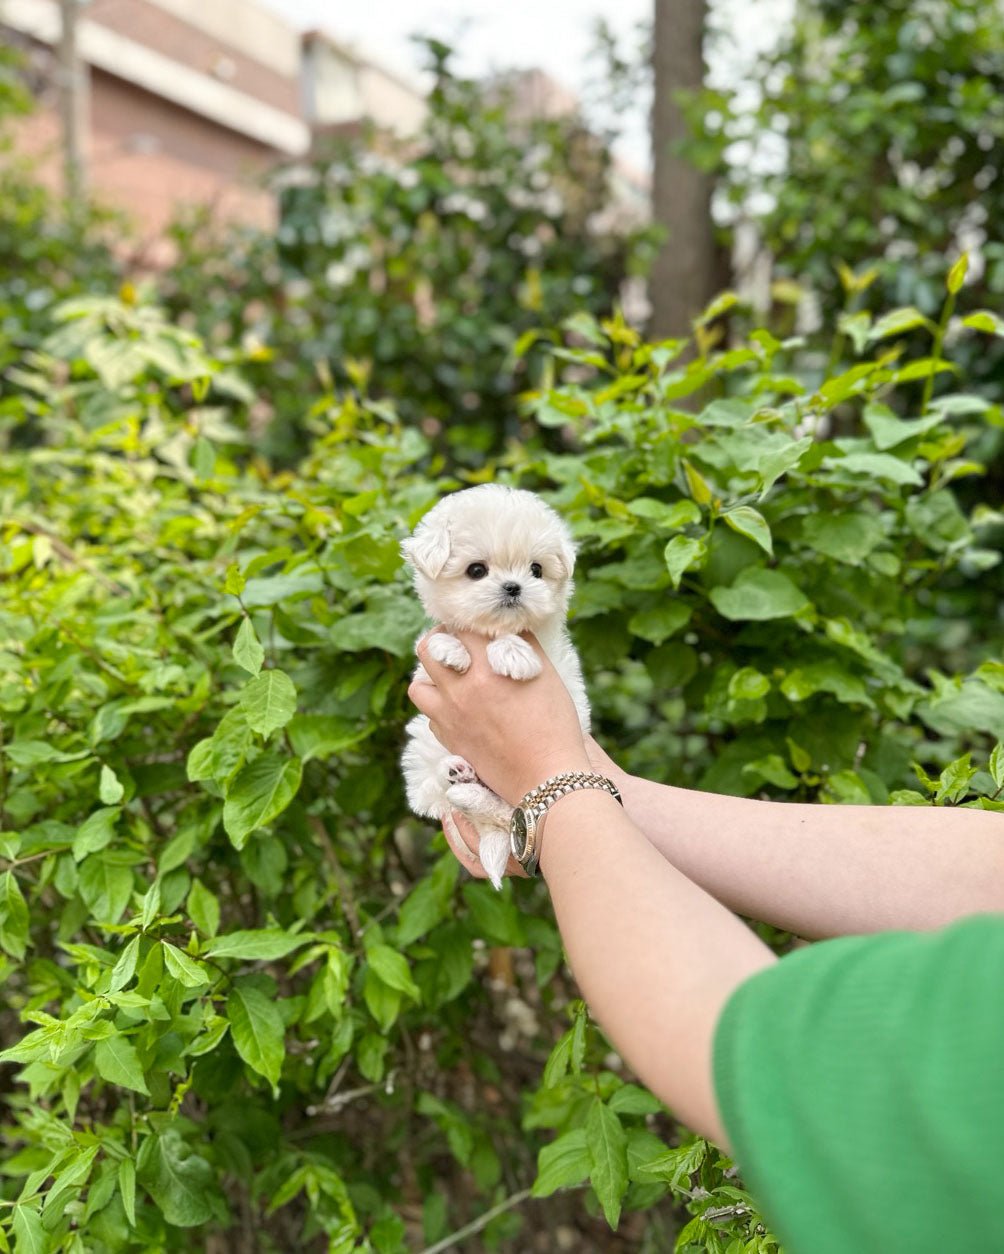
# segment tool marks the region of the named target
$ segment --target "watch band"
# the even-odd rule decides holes
[[[511,850],[519,863],[532,876],[536,875],[540,852],[540,822],[543,816],[556,801],[574,791],[595,789],[607,792],[623,805],[621,794],[611,780],[596,773],[580,771],[569,771],[552,776],[526,794],[514,811],[510,829]],[[523,842],[521,849],[517,843],[517,829]]]
[[[573,791],[590,788],[596,788],[607,792],[621,800],[619,791],[610,779],[596,773],[579,771],[562,772],[551,777],[527,793],[521,801],[519,808],[537,808],[541,814],[557,799]]]

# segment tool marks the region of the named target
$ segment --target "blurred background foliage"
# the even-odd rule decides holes
[[[329,378],[340,386],[365,376],[373,395],[393,398],[404,420],[424,424],[457,463],[476,464],[516,431],[516,395],[534,376],[535,361],[512,355],[520,334],[538,325],[550,325],[575,308],[598,314],[610,311],[629,276],[643,274],[655,240],[649,228],[624,225],[610,190],[611,153],[577,118],[513,118],[504,84],[490,89],[452,73],[448,47],[425,41],[434,82],[423,132],[406,143],[384,139],[329,141],[329,152],[288,174],[279,173],[281,224],[276,235],[217,230],[205,219],[176,227],[179,259],[161,286],[169,309],[194,321],[201,333],[226,340],[242,332],[269,346],[270,359],[254,377],[268,408],[262,448],[283,457],[302,451],[303,394]]]
[[[612,208],[607,147],[578,124],[513,120],[503,97],[453,74],[447,48],[428,42],[436,80],[427,130],[405,151],[373,136],[280,177],[283,216],[275,235],[190,219],[176,224],[177,262],[156,276],[138,272],[116,222],[97,208],[60,206],[7,151],[0,180],[0,906],[3,1175],[0,1233],[16,1252],[359,1250],[666,1250],[775,1254],[777,1246],[728,1162],[634,1084],[581,1011],[540,886],[463,884],[439,837],[407,815],[397,773],[413,638],[422,621],[398,558],[398,542],[441,492],[495,476],[542,491],[570,522],[582,550],[571,625],[586,667],[599,737],[629,768],[658,779],[734,793],[835,803],[1002,805],[1002,549],[999,197],[1001,38],[987,5],[931,0],[921,6],[801,3],[794,26],[741,92],[691,95],[692,157],[714,180],[720,240],[751,219],[772,259],[765,306],[739,285],[694,310],[688,339],[650,339],[617,306],[672,224],[624,228]],[[13,61],[3,59],[0,109],[27,107]]]

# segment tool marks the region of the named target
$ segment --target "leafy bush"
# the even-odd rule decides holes
[[[521,120],[506,94],[454,75],[447,47],[428,42],[435,80],[422,133],[405,144],[369,135],[335,144],[311,165],[279,174],[281,221],[277,234],[218,230],[200,221],[180,225],[174,234],[182,252],[166,290],[169,307],[197,319],[196,327],[214,343],[246,334],[268,345],[275,358],[253,372],[263,421],[271,420],[267,448],[287,458],[303,446],[307,416],[303,402],[329,374],[339,386],[368,377],[373,396],[393,399],[402,419],[435,434],[454,460],[471,463],[498,447],[516,419],[515,394],[527,384],[527,363],[514,361],[510,352],[520,333],[537,324],[551,325],[578,309],[609,313],[627,276],[645,269],[651,233],[625,222],[611,191],[611,155],[575,118]]]
[[[693,100],[694,158],[715,168],[723,197],[755,221],[780,275],[809,285],[821,306],[825,332],[848,305],[877,314],[891,304],[914,307],[934,318],[941,304],[941,275],[946,264],[967,249],[980,258],[960,296],[960,310],[998,306],[1004,286],[1004,245],[998,228],[1004,206],[998,168],[1004,129],[1004,30],[995,7],[980,0],[925,0],[922,4],[868,0],[812,0],[798,6],[795,19],[751,72],[755,90],[742,75],[734,89],[707,92]],[[1004,368],[1004,344],[997,342],[959,345],[958,358],[974,391],[986,382],[999,389]],[[922,353],[924,337],[915,338],[913,348]]]
[[[110,245],[110,216],[90,206],[64,206],[36,180],[30,162],[18,156],[12,133],[13,121],[29,112],[32,101],[21,80],[21,60],[12,49],[0,47],[0,371],[12,362],[24,349],[35,346],[51,325],[52,307],[70,294],[112,286],[118,270]],[[0,377],[0,404],[5,391]]]
[[[463,883],[440,838],[406,814],[397,766],[419,610],[402,572],[397,544],[435,498],[457,485],[422,432],[348,390],[308,398],[320,434],[298,468],[276,473],[244,443],[251,392],[238,376],[239,356],[214,352],[149,309],[105,300],[66,304],[51,339],[16,375],[0,438],[28,437],[0,461],[0,928],[6,1160],[0,1226],[18,1251],[242,1249],[430,1249],[469,1222],[484,1248],[529,1249],[528,1220],[549,1250],[562,1238],[601,1249],[605,1219],[641,1249],[776,1251],[726,1158],[682,1128],[627,1076],[576,1000],[541,886]],[[1004,667],[990,645],[999,631],[1001,515],[988,501],[962,511],[953,484],[982,476],[968,452],[1002,416],[991,402],[957,391],[924,404],[924,380],[945,363],[897,364],[893,313],[864,336],[873,355],[813,387],[787,371],[793,347],[759,331],[745,347],[682,359],[683,344],[646,345],[621,321],[575,317],[551,343],[552,379],[528,399],[523,441],[478,471],[546,490],[583,545],[572,627],[586,664],[600,733],[632,770],[725,791],[822,800],[1001,806],[1002,754],[988,755],[1004,721]],[[831,435],[833,412],[862,419],[855,435]],[[716,390],[698,414],[682,405]]]

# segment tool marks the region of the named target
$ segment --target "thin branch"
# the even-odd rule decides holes
[[[520,1205],[531,1196],[531,1189],[524,1189],[506,1199],[467,1225],[432,1245],[425,1248],[419,1254],[438,1254],[452,1248],[468,1237],[480,1231],[499,1215]]]
[[[308,823],[321,843],[334,878],[338,887],[343,909],[352,930],[353,938],[359,938],[363,931],[349,883],[339,862],[331,837],[320,816],[308,816]]]

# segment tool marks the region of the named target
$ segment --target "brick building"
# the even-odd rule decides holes
[[[219,217],[268,226],[275,220],[276,198],[262,186],[261,177],[270,167],[308,154],[314,129],[367,116],[398,131],[418,123],[424,106],[420,91],[317,32],[306,35],[251,0],[92,0],[79,8],[76,41],[84,89],[78,93],[83,162],[90,191],[97,200],[126,211],[153,245],[180,205],[209,204]],[[0,0],[0,37],[22,47],[39,108],[22,124],[17,147],[38,158],[40,177],[55,188],[62,184],[58,48],[62,23],[59,0]]]

